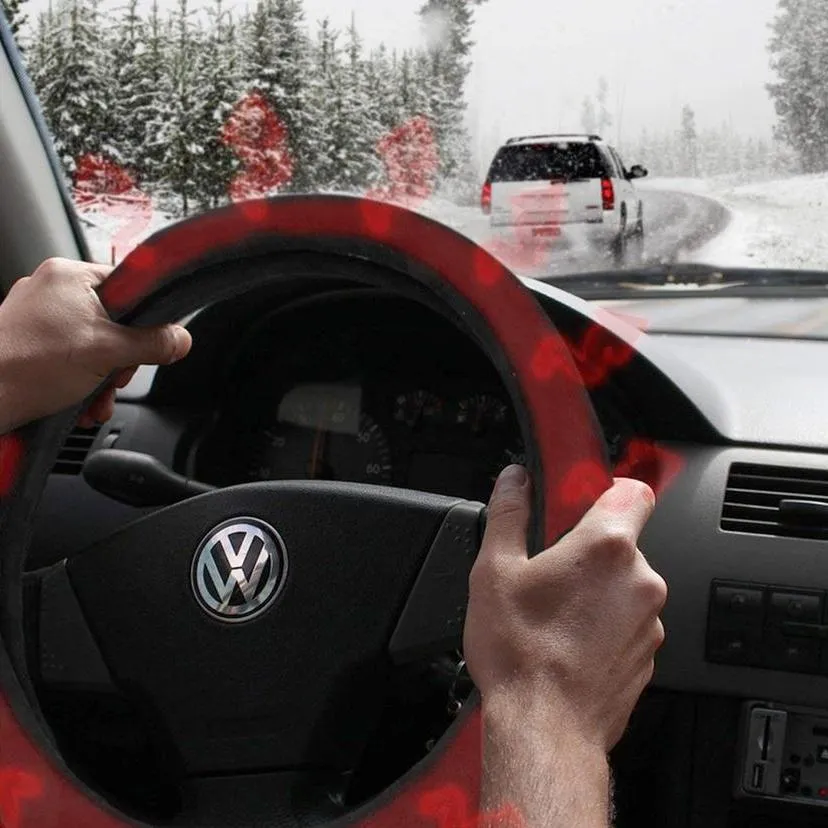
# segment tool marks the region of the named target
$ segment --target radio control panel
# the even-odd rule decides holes
[[[758,702],[746,704],[742,735],[742,763],[737,793],[741,796],[762,797],[813,805],[820,805],[828,809],[828,711],[786,707]]]

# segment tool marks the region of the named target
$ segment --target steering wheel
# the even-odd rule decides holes
[[[479,708],[474,697],[432,752],[387,792],[347,815],[327,797],[312,795],[316,773],[354,769],[382,705],[384,689],[395,664],[417,655],[449,651],[460,646],[469,574],[483,533],[484,504],[407,490],[320,481],[262,482],[213,491],[151,513],[66,562],[24,577],[26,549],[37,504],[60,447],[81,408],[28,426],[7,441],[0,581],[0,817],[6,828],[109,828],[139,824],[87,787],[65,763],[38,705],[33,676],[48,674],[71,686],[113,686],[139,700],[169,735],[182,776],[209,780],[173,824],[247,828],[320,824],[372,826],[436,825],[447,794],[461,792],[467,808],[476,808],[481,763]],[[192,218],[162,231],[134,250],[101,287],[100,297],[113,319],[133,326],[175,321],[201,307],[281,279],[342,279],[406,295],[445,316],[476,341],[496,367],[516,409],[534,484],[530,555],[540,551],[575,524],[612,481],[597,420],[563,341],[529,291],[496,259],[459,233],[403,207],[351,197],[290,196],[243,203]],[[250,785],[267,768],[266,785]]]

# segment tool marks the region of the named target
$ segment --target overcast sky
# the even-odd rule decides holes
[[[746,135],[768,136],[774,119],[772,107],[764,87],[770,76],[767,51],[768,26],[777,4],[776,0],[490,0],[476,11],[474,69],[469,83],[470,123],[483,153],[494,143],[510,135],[535,132],[581,130],[580,111],[583,95],[593,93],[602,74],[609,81],[613,124],[609,139],[636,137],[644,127],[656,131],[677,127],[683,104],[694,107],[700,127],[731,122],[735,130]],[[310,23],[328,15],[336,26],[346,27],[353,11],[366,43],[403,47],[416,45],[422,37],[416,12],[423,0],[303,0]],[[29,9],[45,8],[49,0],[30,0]],[[227,0],[230,7],[244,8],[248,0]],[[173,8],[177,0],[158,0],[162,7]],[[120,5],[119,0],[104,0],[108,7]]]

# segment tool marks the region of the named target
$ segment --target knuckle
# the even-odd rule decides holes
[[[653,646],[655,650],[660,649],[664,643],[666,638],[666,634],[664,626],[660,619],[657,619],[654,627],[653,638]]]
[[[662,610],[666,603],[668,595],[668,588],[664,579],[657,573],[648,567],[648,571],[641,581],[641,588],[642,598],[654,611],[659,612]]]
[[[52,279],[60,276],[65,269],[66,260],[59,257],[50,257],[43,261],[33,275],[40,279]]]
[[[634,554],[636,547],[636,540],[629,528],[618,523],[605,527],[600,537],[599,546],[604,553],[613,557],[622,557]]]

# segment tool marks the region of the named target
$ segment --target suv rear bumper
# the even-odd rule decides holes
[[[620,229],[618,220],[611,213],[604,222],[584,222],[553,225],[545,224],[498,224],[492,221],[490,228],[492,237],[501,242],[519,245],[546,246],[552,248],[573,249],[582,248],[586,249],[605,248],[616,240]]]

